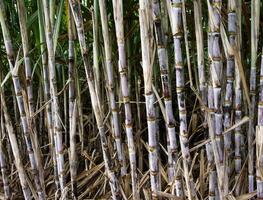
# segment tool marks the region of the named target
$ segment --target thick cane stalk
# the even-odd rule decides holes
[[[31,192],[26,179],[27,175],[23,165],[22,159],[20,156],[20,150],[18,144],[16,135],[7,109],[6,104],[3,93],[0,89],[1,101],[1,107],[3,111],[5,122],[5,123],[1,125],[4,126],[5,125],[8,135],[12,150],[14,158],[15,165],[17,169],[19,177],[20,182],[22,189],[24,197],[26,200],[30,200],[32,199],[31,194]]]
[[[106,171],[109,178],[109,181],[113,198],[114,199],[121,199],[120,187],[119,182],[114,171],[114,163],[112,162],[109,150],[108,143],[105,133],[102,114],[101,111],[100,103],[95,87],[94,77],[93,70],[89,63],[88,56],[88,51],[86,45],[85,37],[84,32],[83,21],[82,17],[80,4],[79,0],[70,0],[70,5],[76,26],[77,30],[78,37],[80,45],[81,52],[83,60],[90,94],[92,106],[95,116],[100,135],[101,143],[105,165]]]
[[[211,2],[208,0],[209,20],[208,51],[210,62],[210,71],[212,83],[213,90],[214,108],[214,118],[211,119],[214,127],[210,127],[210,128],[209,132],[215,134],[210,134],[210,138],[215,136],[215,147],[212,143],[217,172],[218,180],[219,197],[222,198],[224,194],[224,187],[225,187],[223,179],[225,178],[224,173],[224,164],[223,166],[224,158],[224,153],[222,139],[222,133],[223,123],[222,116],[221,97],[221,93],[222,71],[223,67],[221,50],[220,43],[220,34],[221,12],[221,8],[222,4],[221,0],[212,0]]]
[[[189,171],[189,167],[191,164],[191,160],[189,148],[189,142],[188,137],[186,109],[185,98],[185,92],[184,67],[182,51],[182,47],[181,42],[182,44],[184,34],[183,33],[182,9],[182,0],[171,0],[171,26],[173,35],[174,45],[175,66],[176,74],[176,89],[178,105],[180,124],[180,132],[179,136],[181,149],[183,158],[184,173],[184,177],[186,182],[186,187],[189,200],[195,195],[194,192],[193,183],[190,176]]]
[[[178,153],[178,148],[175,129],[175,121],[173,113],[172,102],[171,89],[169,81],[168,57],[167,55],[165,34],[163,28],[159,0],[153,0],[153,16],[155,32],[155,36],[157,45],[159,65],[160,69],[162,86],[162,90],[164,98],[165,108],[166,120],[165,118],[168,135],[169,142],[168,155],[168,176],[169,182],[175,182],[176,195],[181,196],[183,195],[181,179],[180,173],[175,177],[177,171]]]
[[[247,138],[248,136],[248,162],[249,184],[249,192],[255,191],[254,190],[254,147],[253,143],[255,136],[255,132],[254,128],[255,122],[255,114],[256,98],[255,100],[256,94],[256,72],[257,52],[258,48],[259,30],[260,7],[260,2],[259,0],[255,0],[251,2],[251,56],[250,77],[250,101],[249,112],[249,128]],[[257,179],[258,197],[263,197],[263,189],[262,191],[262,195],[259,188],[261,184],[259,179]],[[258,170],[256,173],[258,174]]]
[[[118,108],[116,103],[115,94],[115,87],[113,73],[113,68],[111,52],[111,48],[109,34],[108,23],[106,9],[105,0],[99,0],[99,4],[101,20],[102,28],[102,32],[104,43],[105,56],[107,80],[108,93],[109,93],[110,106],[112,117],[114,136],[115,141],[117,149],[118,159],[120,163],[121,167],[121,174],[124,175],[128,172],[126,168],[124,158],[125,160],[124,153],[122,147],[120,128],[119,119]]]
[[[149,154],[150,179],[151,184],[151,188],[153,199],[158,198],[157,192],[162,188],[159,181],[159,169],[158,150],[158,146],[156,124],[156,111],[154,103],[155,101],[155,96],[152,89],[152,76],[153,52],[153,29],[152,24],[153,26],[152,12],[151,3],[145,0],[139,0],[139,15],[140,29],[141,43],[142,59],[142,63],[144,82],[144,89],[146,104],[146,111],[148,130]]]
[[[19,78],[18,74],[18,70],[16,68],[15,64],[14,53],[12,44],[9,31],[7,27],[6,20],[5,10],[3,1],[1,0],[0,3],[0,21],[6,49],[9,65],[10,70],[12,75],[13,84],[15,89],[16,97],[18,105],[20,117],[23,129],[23,132],[25,140],[29,158],[32,171],[34,178],[35,185],[40,199],[45,199],[45,195],[41,186],[39,174],[39,170],[37,166],[36,158],[34,152],[32,144],[32,141],[30,137],[29,120],[27,114],[26,116],[25,108],[25,104],[24,99],[22,95],[22,89]]]
[[[72,199],[77,199],[77,184],[76,180],[77,172],[77,164],[78,166],[76,147],[76,138],[77,114],[77,110],[76,91],[75,74],[75,70],[74,41],[75,37],[74,35],[75,31],[74,22],[71,10],[69,8],[68,13],[69,18],[68,21],[68,28],[69,50],[69,63],[68,67],[69,67],[68,71],[69,81],[69,123],[70,145],[70,150],[69,155],[70,167],[71,181],[72,195]]]
[[[118,63],[119,68],[120,80],[121,84],[120,84],[122,96],[122,100],[124,104],[125,116],[125,126],[128,144],[129,153],[129,157],[131,170],[132,184],[133,198],[135,199],[139,199],[139,192],[137,180],[137,176],[136,153],[133,133],[132,120],[132,113],[130,101],[130,96],[128,79],[127,74],[128,76],[128,68],[126,63],[125,42],[124,34],[123,15],[123,4],[122,0],[114,0],[112,1],[113,5],[113,8],[115,25],[117,41],[118,49],[119,60]]]
[[[44,20],[45,22],[45,35],[47,47],[48,57],[49,80],[50,84],[50,91],[52,101],[51,105],[52,111],[53,116],[52,117],[54,136],[55,149],[57,162],[58,173],[61,191],[63,191],[65,187],[64,164],[64,151],[62,137],[62,128],[60,118],[59,99],[58,101],[57,86],[56,72],[55,61],[55,56],[53,38],[53,32],[51,26],[51,22],[49,9],[47,1],[43,1]]]
[[[242,99],[239,70],[235,66],[235,62],[234,55],[228,55],[227,62],[227,84],[226,95],[224,95],[230,99],[225,98],[225,106],[227,105],[225,113],[228,112],[228,122],[225,121],[226,129],[231,126],[230,122],[231,110],[230,112],[232,101],[232,91],[233,83],[232,85],[233,77],[233,71],[235,68],[235,122],[236,124],[241,121],[241,105]],[[236,0],[229,0],[228,5],[228,26],[229,42],[232,47],[237,47],[237,4]],[[240,174],[241,170],[241,125],[235,129],[235,165],[236,177],[238,178]],[[231,148],[231,136],[228,135],[229,133],[226,134],[227,140],[225,140],[226,159],[228,158]],[[239,195],[240,185],[239,183],[236,188],[236,195]],[[230,169],[227,168],[228,174]],[[228,183],[228,180],[225,182]]]
[[[199,0],[195,0],[194,3],[194,11],[195,27],[195,31],[197,50],[197,60],[198,68],[199,86],[201,101],[202,106],[208,106],[208,108],[212,111],[213,111],[214,107],[213,96],[213,90],[211,86],[207,89],[207,83],[205,74],[204,55],[203,33],[202,28],[202,20],[201,1]],[[214,161],[214,158],[212,146],[211,142],[209,142],[206,146],[206,153],[208,162],[209,176],[208,181],[209,179],[209,200],[212,200],[218,197],[217,190],[216,179],[217,179]],[[214,112],[210,112],[212,119],[214,116]],[[204,115],[205,120],[207,120],[205,113],[201,113]],[[208,132],[204,133],[208,136]],[[204,110],[201,111],[204,112]]]
[[[224,130],[226,130],[231,127],[232,123],[231,121],[233,101],[233,86],[234,76],[235,64],[234,55],[227,55],[226,79],[226,84],[224,104]],[[228,36],[229,41],[232,46],[236,45],[236,39],[237,29],[236,25],[237,20],[236,9],[236,5],[235,0],[229,0],[228,3],[228,30],[229,38]],[[230,131],[224,135],[224,146],[226,159],[225,160],[226,170],[229,175],[230,171],[229,165],[231,161],[229,157],[231,152],[231,138],[232,132]],[[225,186],[226,190],[227,193],[228,191],[229,186]],[[226,180],[225,184],[228,184],[228,180]],[[235,137],[238,137],[238,134],[236,134]],[[239,82],[239,87],[240,85],[240,80]],[[228,176],[225,177],[228,179]]]

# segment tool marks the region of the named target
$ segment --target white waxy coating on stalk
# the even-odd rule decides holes
[[[128,71],[126,63],[125,44],[124,32],[123,15],[123,4],[122,0],[112,0],[113,6],[114,17],[116,33],[118,49],[119,58],[118,65],[120,77],[120,84],[125,113],[125,126],[128,144],[129,153],[129,157],[131,169],[132,186],[133,196],[134,199],[139,199],[139,195],[137,179],[137,175],[136,154],[134,140],[132,124],[132,114],[130,100],[130,94],[128,84],[128,79],[127,75]]]
[[[153,47],[153,23],[151,2],[144,0],[139,0],[139,15],[140,31],[141,41],[142,59],[142,63],[144,82],[144,91],[146,103],[145,102],[146,108],[147,121],[148,131],[149,153],[149,158],[150,178],[152,195],[153,199],[159,198],[157,192],[161,189],[161,185],[159,181],[159,169],[158,148],[156,120],[156,111],[154,103],[155,101],[155,96],[152,89],[152,71],[153,51],[152,53]]]

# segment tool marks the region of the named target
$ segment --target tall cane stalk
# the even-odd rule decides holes
[[[142,63],[144,82],[144,91],[146,103],[146,111],[148,131],[149,153],[149,158],[150,178],[152,195],[153,199],[158,198],[157,192],[161,189],[161,185],[159,181],[159,170],[158,149],[158,145],[156,125],[156,111],[154,103],[155,101],[155,96],[153,92],[152,85],[153,62],[154,58],[153,53],[153,28],[152,7],[151,3],[146,0],[139,0],[139,15],[140,31],[141,43],[142,59]]]
[[[50,84],[50,91],[52,103],[51,104],[51,108],[53,116],[52,117],[54,138],[55,150],[57,162],[57,168],[59,179],[61,192],[64,192],[63,191],[65,187],[65,177],[64,172],[65,174],[64,151],[63,144],[62,131],[62,127],[60,119],[60,109],[57,91],[57,80],[56,76],[55,57],[55,53],[53,39],[53,31],[51,26],[51,22],[49,6],[47,1],[43,1],[44,20],[45,24],[45,35],[47,47],[48,57],[49,80]]]
[[[69,86],[69,124],[70,144],[70,148],[69,157],[70,165],[71,183],[72,195],[72,199],[77,199],[77,183],[76,179],[77,175],[77,166],[78,166],[76,145],[77,113],[76,87],[75,76],[76,76],[75,69],[74,41],[75,37],[75,28],[74,21],[71,10],[69,8],[68,10],[68,27],[69,51],[69,58],[68,56],[69,62],[68,68]]]
[[[258,48],[259,30],[260,8],[260,2],[259,0],[255,0],[251,2],[251,56],[250,77],[250,96],[249,117],[249,128],[247,136],[248,140],[248,162],[249,184],[249,190],[250,192],[254,191],[254,147],[253,143],[255,136],[255,131],[254,129],[255,121],[256,91],[256,70],[257,54]],[[260,194],[260,189],[259,189],[261,180],[257,179],[258,198],[263,195]],[[258,169],[256,173],[258,177]]]
[[[124,104],[125,116],[125,126],[128,144],[129,153],[129,157],[131,170],[132,184],[133,198],[135,199],[139,199],[139,195],[137,179],[136,150],[134,141],[132,119],[132,113],[130,101],[130,95],[128,77],[128,68],[126,63],[125,40],[124,36],[123,13],[123,4],[122,0],[112,0],[113,6],[114,17],[115,25],[118,50],[119,59],[118,64],[120,79],[121,84],[120,84],[122,96],[122,100]]]
[[[115,142],[116,144],[118,159],[120,163],[121,167],[121,172],[122,176],[127,174],[127,170],[125,164],[125,158],[121,140],[121,134],[119,120],[119,113],[115,97],[115,88],[113,72],[113,66],[112,61],[110,40],[109,33],[108,23],[106,9],[105,0],[99,0],[99,4],[101,20],[102,28],[102,32],[104,43],[106,72],[107,76],[107,85],[109,96],[111,113],[112,115],[113,129]]]
[[[163,96],[164,96],[166,124],[168,135],[169,148],[168,148],[168,176],[169,182],[175,182],[176,195],[181,196],[183,195],[181,179],[180,173],[176,175],[178,169],[177,165],[178,159],[178,148],[176,135],[175,128],[175,121],[173,112],[172,103],[171,89],[169,79],[168,59],[166,45],[166,40],[164,30],[163,31],[161,8],[158,0],[154,0],[152,5],[153,9],[153,15],[155,34],[158,52],[158,57],[161,76],[162,88]]]
[[[179,136],[181,149],[183,158],[184,176],[186,183],[187,195],[190,200],[195,195],[193,191],[194,191],[193,184],[189,172],[189,168],[191,164],[191,159],[189,147],[189,142],[188,137],[186,109],[185,98],[185,88],[184,67],[182,51],[182,46],[181,44],[183,40],[183,35],[184,37],[183,31],[182,0],[171,0],[171,27],[173,35],[174,47],[175,70],[176,72],[176,89],[178,105],[180,124],[180,132]]]

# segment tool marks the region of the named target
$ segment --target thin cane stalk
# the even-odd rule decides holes
[[[77,112],[77,108],[76,93],[75,72],[75,66],[74,43],[75,35],[74,37],[75,30],[73,17],[70,9],[68,9],[68,17],[69,15],[68,24],[68,28],[69,50],[69,67],[68,71],[69,81],[69,123],[70,145],[70,151],[69,155],[70,167],[71,181],[72,195],[72,199],[77,199],[77,183],[76,179],[77,175],[77,166],[78,162],[77,159],[76,144],[76,140]]]
[[[55,149],[57,162],[58,173],[61,191],[62,193],[65,187],[65,177],[64,172],[65,168],[64,157],[64,151],[62,137],[62,127],[60,119],[60,113],[58,96],[57,91],[57,81],[56,74],[55,59],[55,55],[53,39],[53,32],[51,24],[52,19],[50,19],[50,14],[48,3],[47,1],[43,1],[44,20],[45,24],[45,35],[47,47],[48,57],[49,80],[50,84],[50,92],[52,101],[51,106],[53,118],[52,121],[53,122],[54,138]]]
[[[258,47],[259,33],[259,29],[260,7],[260,2],[259,0],[255,0],[251,2],[251,56],[250,77],[250,100],[251,102],[249,106],[249,128],[247,136],[248,138],[248,162],[249,184],[249,190],[250,192],[254,191],[254,158],[254,147],[253,143],[255,136],[254,124],[255,122],[255,117],[256,95],[256,71],[257,53]],[[258,198],[263,197],[263,189],[261,194],[260,190],[261,191],[260,187],[262,187],[259,179],[257,179]],[[256,173],[258,174],[258,170]]]
[[[12,150],[14,158],[15,165],[17,169],[24,197],[26,200],[30,200],[32,199],[31,194],[31,192],[26,179],[27,175],[23,165],[22,159],[20,156],[20,150],[18,144],[16,135],[13,127],[12,122],[8,113],[8,112],[5,101],[3,92],[0,89],[1,101],[1,107],[3,110],[3,111],[5,122],[3,125],[6,127],[6,131],[7,131]]]

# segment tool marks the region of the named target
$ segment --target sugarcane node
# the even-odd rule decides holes
[[[126,123],[125,126],[125,128],[132,128],[132,123]]]
[[[177,8],[182,9],[182,2],[171,2],[171,6],[174,8]]]
[[[130,101],[130,97],[128,96],[123,96],[123,103],[126,104],[124,103],[129,103]]]
[[[118,108],[113,108],[111,109],[112,113],[118,113]]]
[[[152,152],[156,151],[156,146],[148,146],[149,152]]]
[[[126,76],[127,74],[127,70],[128,72],[127,67],[122,68],[122,66],[119,71],[120,75],[122,75]]]

